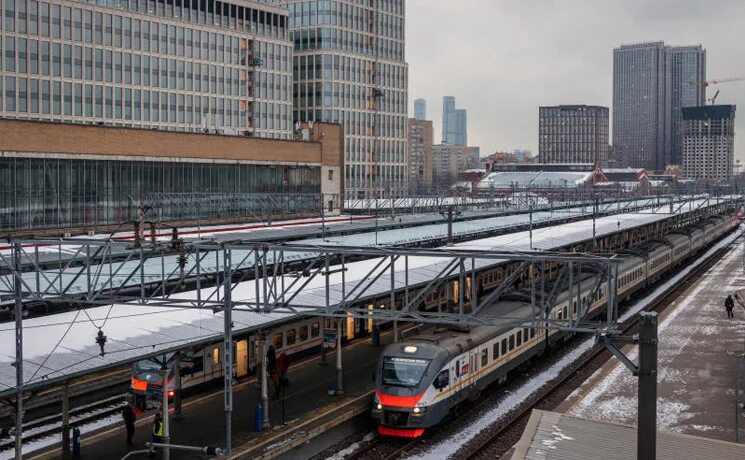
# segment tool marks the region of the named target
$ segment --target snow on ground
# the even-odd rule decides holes
[[[741,250],[732,250],[714,267],[708,271],[664,319],[658,329],[659,342],[658,357],[658,429],[693,434],[717,433],[707,435],[727,439],[726,431],[731,429],[721,412],[727,413],[727,401],[731,396],[726,394],[732,372],[731,360],[724,352],[737,336],[733,331],[737,324],[726,320],[722,303],[725,293],[734,291],[743,281],[739,269]],[[622,365],[618,364],[589,391],[570,411],[572,415],[609,422],[635,425],[637,416],[637,379]],[[637,359],[638,349],[634,348],[627,354],[631,360]],[[595,382],[604,370],[600,369],[588,382]],[[573,396],[581,393],[587,388],[579,388]],[[731,235],[726,240],[733,240],[738,235]]]
[[[22,450],[24,454],[37,451],[52,445],[61,443],[61,432],[47,437],[23,444]],[[121,413],[116,413],[106,417],[83,425],[79,425],[81,432],[81,437],[85,438],[86,434],[103,427],[109,426],[121,420]],[[0,450],[0,459],[10,459],[14,458],[14,450],[12,449]],[[49,425],[42,428],[45,429],[49,428]]]
[[[352,458],[354,458],[354,454],[359,448],[361,444],[366,443],[373,440],[375,436],[375,432],[369,432],[359,441],[351,444],[346,448],[337,452],[333,455],[326,458],[326,460],[344,460],[348,455]]]

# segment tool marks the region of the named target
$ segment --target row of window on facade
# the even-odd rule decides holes
[[[293,30],[290,35],[296,51],[317,50],[337,50],[345,52],[373,56],[382,59],[394,61],[404,61],[405,46],[403,41],[373,36],[353,31],[331,28],[310,28]]]
[[[301,55],[293,57],[293,74],[296,81],[311,80],[338,80],[368,84],[373,84],[372,77],[373,61],[338,55],[324,54],[316,54],[314,55]],[[407,68],[401,64],[377,63],[374,68],[377,76],[375,85],[381,88],[390,88],[407,90]]]
[[[93,3],[104,8],[94,10],[94,5],[86,5],[79,8],[64,5],[70,2],[41,2],[34,0],[0,0],[0,4],[4,12],[4,26],[6,30],[15,30],[22,33],[38,34],[45,36],[68,38],[91,33],[98,27],[103,28],[105,23],[110,31],[117,20],[121,22],[129,16],[118,14],[106,14],[109,9],[127,10],[134,13],[224,29],[236,29],[276,38],[287,38],[287,19],[285,15],[213,0],[97,0]],[[112,19],[106,21],[94,19],[94,14],[104,14]]]
[[[383,95],[375,98],[374,93],[374,88],[360,84],[333,82],[323,81],[325,82],[295,83],[293,92],[294,98],[294,105],[300,109],[319,107],[348,108],[386,113],[405,114],[407,106],[407,94],[405,90],[386,90]]]
[[[375,29],[377,34],[390,38],[404,40],[404,6],[402,1],[392,2],[377,2],[377,11],[365,6],[330,0],[300,2],[288,5],[291,24],[295,27],[314,25],[330,25],[359,30],[368,30],[371,22],[375,20]]]
[[[108,119],[193,125],[196,130],[202,127],[227,127],[243,128],[253,127],[259,129],[290,131],[292,125],[291,118],[292,112],[289,104],[258,102],[249,105],[241,99],[203,96],[172,92],[151,91],[110,86],[10,77],[0,78],[0,111],[7,113],[53,115],[91,118],[95,120]]]
[[[154,57],[134,53],[114,51],[35,40],[0,36],[0,48],[4,53],[4,71],[25,74],[60,77],[90,81],[173,89],[236,96],[250,96],[249,89],[255,84],[258,98],[289,100],[289,76],[261,71],[252,73],[252,79],[248,78],[246,71],[241,68]]]

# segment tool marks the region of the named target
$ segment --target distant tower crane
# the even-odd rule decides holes
[[[702,86],[705,88],[711,85],[732,82],[741,81],[745,81],[745,76],[741,76],[739,77],[735,77],[723,78],[708,80],[700,84],[695,82],[691,82],[691,86]],[[720,92],[721,91],[717,90],[712,98],[707,99],[713,106]]]

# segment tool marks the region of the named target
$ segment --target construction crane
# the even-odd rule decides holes
[[[702,86],[705,88],[711,85],[732,82],[741,81],[745,81],[745,76],[741,76],[739,77],[734,77],[714,79],[705,81],[701,83],[694,82],[690,82],[690,86]],[[712,98],[707,99],[713,106],[717,98],[720,92],[721,91],[717,90]]]

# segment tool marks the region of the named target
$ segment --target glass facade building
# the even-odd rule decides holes
[[[622,46],[613,50],[613,150],[619,166],[641,167],[651,170],[661,170],[672,164],[680,164],[682,147],[681,110],[684,106],[704,104],[705,90],[705,50],[700,46],[670,47],[660,41]]]
[[[294,46],[293,70],[294,78],[294,118],[295,122],[318,121],[340,123],[345,129],[345,187],[347,198],[395,195],[400,196],[406,193],[408,173],[407,162],[408,67],[405,61],[405,0],[275,0],[269,2],[289,8],[290,36]]]
[[[0,232],[36,229],[89,227],[129,224],[138,219],[140,199],[153,208],[145,219],[159,222],[203,220],[249,219],[262,216],[317,213],[321,205],[321,167],[313,165],[269,165],[190,161],[146,161],[79,158],[61,158],[57,156],[0,157]]]
[[[464,146],[468,145],[467,134],[467,111],[464,109],[456,109],[455,98],[452,96],[443,96],[442,127],[442,142],[446,144]]]
[[[280,8],[246,1],[184,0],[97,0],[81,1],[59,0],[0,0],[0,42],[2,77],[0,81],[0,117],[8,118],[46,120],[180,131],[205,131],[286,139],[292,138],[292,44],[289,37],[287,12]]]

